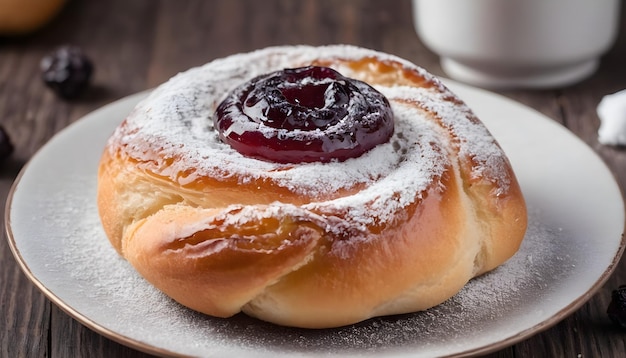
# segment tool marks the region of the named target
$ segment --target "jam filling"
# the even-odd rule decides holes
[[[217,108],[214,123],[221,139],[243,155],[274,162],[289,163],[342,161],[359,156],[377,145],[388,141],[394,131],[393,114],[388,101],[382,94],[364,82],[348,78],[329,67],[309,66],[300,68],[286,69],[259,76],[233,90]]]

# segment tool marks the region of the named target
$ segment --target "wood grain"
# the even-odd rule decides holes
[[[37,150],[56,133],[89,112],[127,95],[154,87],[179,72],[223,56],[273,45],[349,43],[393,53],[419,64],[437,75],[444,75],[435,55],[421,43],[414,30],[410,0],[379,1],[375,0],[266,0],[262,1],[242,0],[141,0],[81,1],[73,0],[50,25],[38,33],[16,38],[0,38],[0,123],[9,133],[16,147],[14,155],[2,164],[0,172],[0,198],[4,201],[19,170]],[[48,301],[28,280],[18,266],[5,240],[0,240],[0,318],[0,357],[144,357],[148,355],[114,342],[86,328]],[[626,187],[626,151],[622,148],[602,146],[597,141],[598,118],[595,109],[601,97],[626,87],[626,22],[622,22],[618,43],[603,59],[601,68],[592,78],[564,89],[498,91],[502,95],[528,105],[565,126],[597,152],[611,169],[621,187]],[[626,263],[621,260],[614,274],[589,302],[558,324],[515,345],[487,355],[491,357],[616,357],[626,355],[626,332],[612,325],[605,313],[613,289],[626,281]],[[93,87],[79,100],[63,101],[54,96],[40,81],[39,62],[46,53],[61,44],[74,44],[85,50],[97,65]]]

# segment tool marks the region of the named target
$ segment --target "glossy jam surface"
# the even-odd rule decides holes
[[[257,77],[237,88],[218,106],[215,118],[215,126],[222,140],[244,155],[275,162],[283,163],[343,161],[361,155],[378,144],[386,142],[394,131],[393,115],[388,102],[384,96],[366,83],[345,77],[331,68],[314,66],[286,69]]]

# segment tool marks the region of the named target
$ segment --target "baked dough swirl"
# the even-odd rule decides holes
[[[282,325],[312,328],[326,328],[350,324],[376,316],[413,312],[436,306],[458,292],[470,279],[502,264],[517,251],[526,231],[527,217],[523,195],[505,153],[471,110],[431,74],[412,63],[388,54],[351,46],[335,45],[319,47],[297,46],[276,47],[230,56],[181,73],[157,88],[130,113],[107,142],[99,167],[98,203],[102,224],[113,246],[147,280],[179,303],[212,316],[227,317],[240,312]],[[368,83],[387,97],[393,112],[395,129],[391,139],[360,156],[342,161],[299,163],[279,163],[246,157],[221,141],[212,124],[217,106],[231,91],[252,78],[278,70],[312,65],[331,67],[343,75]]]

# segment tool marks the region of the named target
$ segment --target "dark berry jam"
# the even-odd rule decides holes
[[[218,106],[214,123],[221,139],[242,154],[251,157],[282,163],[342,161],[359,156],[377,145],[388,141],[394,130],[393,115],[388,102],[384,96],[366,83],[345,77],[331,68],[314,66],[279,71],[257,77],[237,88]]]

